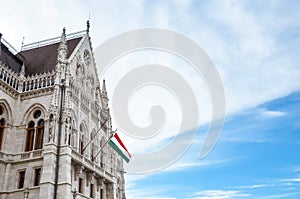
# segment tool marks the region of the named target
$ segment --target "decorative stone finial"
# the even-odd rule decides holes
[[[66,41],[66,30],[64,26],[63,31],[61,38],[62,43],[65,43]]]
[[[105,79],[103,79],[102,92],[102,93],[106,95],[107,94],[106,87]]]
[[[23,62],[20,73],[21,76],[25,76],[25,66],[24,62]]]
[[[67,29],[63,28],[62,37],[61,35],[61,40],[60,44],[58,48],[58,61],[62,61],[66,60],[67,56],[68,49],[67,48],[66,32],[66,30]]]
[[[108,107],[108,99],[106,87],[105,79],[103,79],[102,90],[101,94],[100,94],[103,106],[104,109],[107,109]]]
[[[90,23],[88,19],[87,22],[87,33],[89,33]]]

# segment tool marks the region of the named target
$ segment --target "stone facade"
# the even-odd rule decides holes
[[[105,81],[100,85],[93,56],[93,52],[88,30],[66,35],[64,29],[61,37],[47,40],[24,46],[23,50],[18,53],[12,53],[8,43],[0,36],[0,130],[0,199],[11,198],[46,199],[55,198],[61,199],[82,198],[113,199],[125,199],[124,182],[123,159],[105,142],[111,137],[111,118],[109,112]]]

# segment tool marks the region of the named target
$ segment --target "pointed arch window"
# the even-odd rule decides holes
[[[96,139],[97,141],[96,136],[95,129],[93,129],[90,135],[90,140],[91,142],[90,147],[91,145],[90,152],[90,157],[91,161],[95,162],[93,161],[95,161],[94,157],[95,155],[95,151],[96,147],[94,146],[98,145],[96,143]]]
[[[83,139],[84,141],[84,136],[82,135],[79,141],[80,143],[80,154],[83,155],[84,155],[84,149],[83,151],[84,147],[84,144]]]
[[[103,168],[105,167],[104,156],[104,151],[103,153],[104,149],[103,149],[105,141],[103,137],[100,142],[101,153],[100,158],[100,167]]]
[[[30,115],[31,120],[27,123],[26,134],[25,151],[29,151],[42,149],[43,147],[44,129],[44,125],[45,123],[43,118],[42,120],[42,112],[39,110],[35,110],[31,116]]]
[[[33,149],[34,133],[34,129],[35,123],[32,121],[31,120],[28,124],[27,128],[26,143],[25,147],[25,151],[32,151]]]
[[[79,151],[82,156],[84,153],[83,148],[84,150],[84,137],[83,128],[83,124],[80,124],[79,131],[80,129],[80,132],[79,137],[80,135],[79,142]]]
[[[44,127],[44,121],[42,118],[41,121],[40,119],[36,128],[36,133],[35,146],[35,150],[42,149],[43,143]]]
[[[2,146],[4,135],[5,126],[6,122],[5,118],[1,118],[0,121],[0,150],[2,150]]]
[[[4,144],[4,137],[7,120],[8,119],[7,116],[8,115],[6,110],[7,110],[4,105],[1,104],[0,107],[0,152],[3,148]]]

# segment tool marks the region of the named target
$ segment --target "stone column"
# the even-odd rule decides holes
[[[53,199],[54,187],[55,166],[56,156],[56,145],[52,142],[53,143],[48,143],[44,145],[44,155],[42,172],[40,185],[40,189],[39,198],[44,199]]]
[[[113,191],[114,187],[113,189],[113,183],[107,183],[106,186],[106,198],[104,199],[115,199],[114,194],[114,189]]]
[[[5,171],[3,184],[2,188],[3,186],[3,191],[8,191],[8,182],[11,170],[11,165],[10,163],[6,164],[5,168]],[[1,197],[1,199],[5,199],[7,198],[7,194],[5,192]]]
[[[69,199],[73,197],[72,193],[71,168],[71,148],[67,145],[61,147],[60,159],[59,168],[58,188],[58,199],[64,199],[62,198]]]

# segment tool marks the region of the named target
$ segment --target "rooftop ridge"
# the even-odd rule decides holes
[[[57,37],[47,39],[36,42],[30,43],[22,46],[21,52],[24,51],[32,49],[49,45],[54,44],[60,42],[61,38],[61,36],[57,36]],[[78,38],[86,34],[86,30],[81,30],[83,31],[80,31],[72,33],[66,35],[66,39],[69,40],[73,39]]]
[[[3,35],[0,40],[0,42],[4,44],[10,52],[14,55],[16,55],[18,52],[8,41],[3,38]]]

